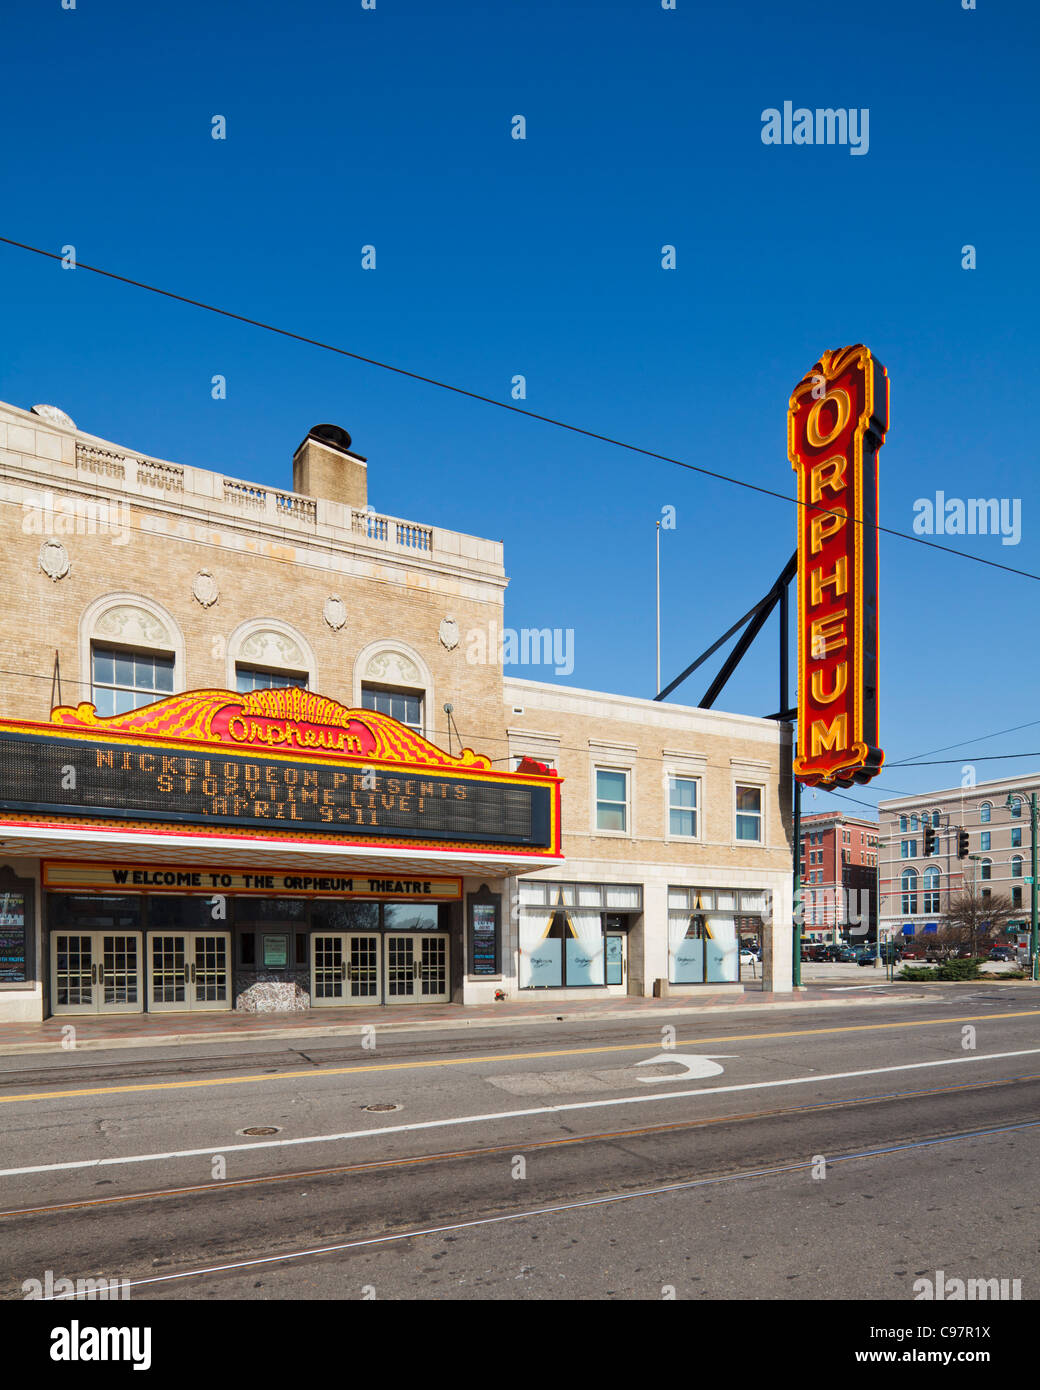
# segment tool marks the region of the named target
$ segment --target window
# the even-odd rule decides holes
[[[1016,797],[1012,799],[1011,814],[1012,818],[1017,818],[1021,817],[1022,811],[1022,803],[1020,798]]]
[[[899,828],[901,833],[905,833],[909,830],[908,819],[906,815],[901,815],[899,818]]]
[[[1012,878],[1022,878],[1023,861],[1021,856],[1013,856],[1011,860],[1011,874]]]
[[[936,809],[932,814],[932,823],[933,827],[938,828],[940,825],[940,812]]]
[[[737,784],[736,791],[736,840],[741,841],[762,842],[762,788]]]
[[[987,831],[980,833],[980,849],[984,851],[989,851],[991,847],[991,832]]]
[[[940,911],[939,898],[939,890],[940,874],[938,868],[932,866],[925,870],[923,877],[923,909],[926,914],[936,914]]]
[[[692,778],[669,778],[669,835],[696,838],[697,834],[698,781]]]
[[[910,816],[910,831],[918,831],[918,818],[916,814]]]
[[[173,692],[174,658],[172,654],[136,651],[126,651],[95,645],[92,649],[92,698],[99,715],[106,716],[125,713],[155,702]]]
[[[986,824],[990,823],[992,808],[991,803],[985,802],[980,805],[980,819],[981,823]]]
[[[913,858],[917,856],[917,843],[916,839],[906,839],[901,842],[901,858]]]
[[[901,910],[903,914],[917,914],[917,889],[918,875],[916,870],[908,867],[901,876],[902,903]]]
[[[1022,829],[1019,825],[1011,828],[1011,847],[1016,848],[1021,847],[1022,843]]]
[[[981,861],[980,870],[980,876],[982,880],[991,880],[991,860],[985,859]]]
[[[628,773],[622,770],[596,769],[596,829],[623,833],[628,831]]]
[[[260,689],[295,687],[306,689],[308,685],[308,675],[304,672],[290,672],[236,665],[236,689],[239,693]]]
[[[415,691],[397,690],[369,685],[362,685],[362,708],[375,711],[387,715],[419,733],[423,734],[423,698],[421,693]]]
[[[1019,884],[1012,887],[1012,907],[1022,907],[1022,888]]]

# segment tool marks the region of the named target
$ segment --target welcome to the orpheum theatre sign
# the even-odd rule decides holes
[[[551,858],[559,853],[559,779],[542,770],[513,773],[493,770],[489,759],[466,749],[454,757],[388,717],[372,711],[352,710],[311,692],[289,689],[248,692],[192,691],[122,715],[100,718],[91,704],[54,709],[50,723],[0,722],[0,811],[7,819],[54,818],[97,819],[115,825],[163,822],[175,827],[247,827],[264,834],[291,831],[296,838],[363,838],[367,843],[502,846]]]

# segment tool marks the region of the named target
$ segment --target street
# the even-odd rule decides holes
[[[1030,986],[926,986],[910,1003],[882,997],[836,1009],[737,1010],[652,1026],[628,1019],[430,1032],[377,1029],[375,1035],[128,1049],[1,1058],[0,1298],[22,1299],[24,1280],[52,1277],[126,1279],[131,1299],[911,1299],[920,1278],[1020,1278],[1025,1298],[1036,1297],[1037,1215],[1031,1175],[1040,1159],[1040,1003]]]

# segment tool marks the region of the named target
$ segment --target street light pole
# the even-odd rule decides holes
[[[1038,816],[1037,793],[1033,791],[1030,798],[1031,812],[1031,923],[1030,948],[1030,979],[1036,982],[1039,978],[1040,960],[1038,953],[1038,910],[1037,865],[1038,852],[1037,837],[1037,820]]]

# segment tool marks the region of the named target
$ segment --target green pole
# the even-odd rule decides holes
[[[1031,927],[1030,950],[1030,974],[1033,981],[1037,981],[1040,962],[1038,955],[1038,915],[1037,870],[1038,847],[1037,842],[1037,792],[1031,794]]]
[[[792,981],[795,988],[801,987],[801,949],[802,913],[800,900],[801,878],[800,872],[801,840],[800,783],[792,776],[793,814],[793,836],[794,840],[793,859]]]

